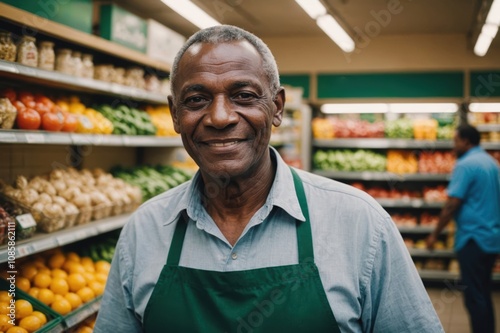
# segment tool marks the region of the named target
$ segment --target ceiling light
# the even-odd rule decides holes
[[[478,56],[484,56],[487,52],[492,42],[493,38],[485,34],[481,33],[478,38],[474,47],[474,53]]]
[[[331,104],[325,104],[321,106],[321,111],[324,113],[334,114],[347,113],[353,114],[360,113],[453,113],[458,111],[459,107],[457,103],[333,103]]]
[[[471,103],[469,106],[469,110],[472,112],[500,112],[500,103]]]
[[[354,51],[355,47],[355,43],[354,41],[331,15],[324,15],[317,18],[316,23],[344,52],[350,52]]]
[[[204,11],[190,1],[188,0],[161,0],[164,4],[168,6],[173,10],[199,28],[202,29],[218,25],[222,25],[210,16]]]
[[[326,8],[323,5],[319,0],[295,0],[298,5],[301,6],[304,11],[314,20],[321,16],[326,14],[327,12]]]
[[[384,103],[335,103],[331,104],[325,104],[321,106],[321,111],[324,113],[340,114],[341,113],[353,113],[351,114],[360,113],[384,113],[388,112],[388,105]]]
[[[454,103],[389,103],[389,112],[398,113],[453,113],[458,111],[458,104]]]
[[[499,26],[500,24],[500,0],[494,0],[491,6],[486,19],[486,23],[493,24]]]

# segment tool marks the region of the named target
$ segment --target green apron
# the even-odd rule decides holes
[[[243,271],[220,272],[195,269],[178,266],[187,224],[184,219],[180,219],[177,223],[167,260],[145,310],[143,326],[145,332],[153,333],[174,332],[199,332],[216,333],[229,332],[233,333],[282,332],[292,333],[297,332],[340,332],[322,285],[317,267],[314,262],[311,230],[307,204],[302,182],[296,172],[292,169],[296,191],[306,222],[296,222],[299,259],[299,264],[255,269]]]

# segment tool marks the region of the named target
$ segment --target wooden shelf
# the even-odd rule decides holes
[[[113,56],[166,72],[171,71],[171,64],[153,59],[142,53],[128,48],[100,37],[92,35],[52,21],[6,4],[0,2],[0,17],[21,26],[29,26],[42,33],[56,38],[62,40],[104,53]]]

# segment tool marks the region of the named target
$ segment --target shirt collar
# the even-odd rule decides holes
[[[474,154],[483,150],[483,148],[478,145],[471,148],[460,157],[461,160],[467,156]]]
[[[270,208],[265,213],[266,217],[271,211],[274,206],[279,207],[289,214],[293,218],[301,221],[305,221],[305,217],[302,213],[295,189],[292,174],[289,167],[273,147],[269,147],[271,153],[275,158],[277,166],[275,178],[265,205]],[[197,221],[203,212],[201,182],[201,175],[198,170],[183,192],[176,194],[175,205],[168,205],[168,207],[164,207],[166,216],[164,225],[170,224],[176,220],[181,212],[185,211],[190,219]]]

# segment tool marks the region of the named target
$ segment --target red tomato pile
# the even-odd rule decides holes
[[[18,111],[16,122],[17,128],[27,130],[34,130],[39,129],[56,132],[60,131],[69,132],[73,132],[76,130],[78,121],[76,116],[64,111],[47,97],[41,94],[35,94],[25,91],[21,91],[17,92],[10,88],[2,90],[1,96],[8,98]]]

